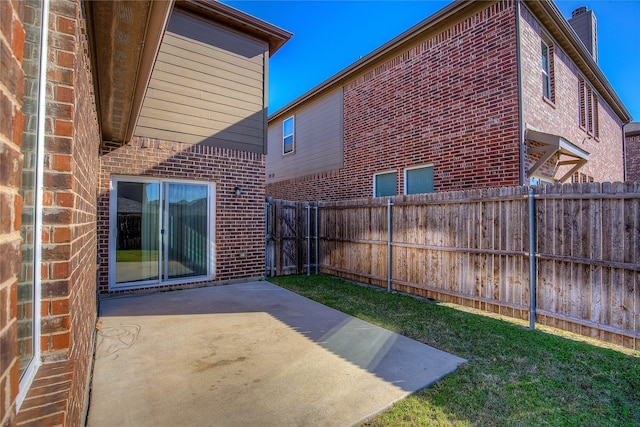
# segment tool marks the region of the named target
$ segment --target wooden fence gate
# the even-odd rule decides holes
[[[317,205],[310,204],[305,202],[298,202],[270,199],[266,201],[265,213],[266,221],[266,261],[265,272],[267,276],[277,276],[295,274],[310,273],[312,268],[317,272],[318,265],[316,260],[318,259],[317,250],[318,246],[317,233]]]

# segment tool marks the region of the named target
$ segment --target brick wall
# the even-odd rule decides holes
[[[201,145],[190,145],[139,137],[135,137],[130,143],[118,148],[104,148],[101,154],[100,187],[98,215],[98,254],[100,262],[99,279],[99,293],[108,293],[108,279],[109,191],[111,177],[115,175],[142,176],[170,179],[188,179],[215,183],[215,282],[222,282],[263,277],[264,271],[264,218],[265,176],[264,155]],[[242,188],[243,196],[236,196],[234,189],[237,185]],[[199,285],[192,283],[186,286]]]
[[[63,225],[52,224],[46,229],[50,243],[69,249],[69,256],[60,262],[54,261],[49,264],[49,279],[55,282],[68,281],[68,297],[59,298],[53,295],[48,299],[43,298],[43,312],[48,309],[47,317],[67,319],[70,325],[69,331],[56,332],[51,335],[48,343],[50,351],[67,348],[68,358],[74,362],[74,380],[69,394],[68,425],[83,425],[88,407],[89,382],[93,353],[95,326],[97,315],[96,293],[97,251],[97,191],[99,180],[99,158],[98,151],[101,139],[98,124],[85,23],[79,2],[73,1],[66,4],[58,0],[51,5],[50,28],[54,28],[61,37],[71,36],[76,40],[72,51],[54,47],[56,63],[54,74],[61,77],[51,87],[54,99],[50,103],[50,109],[57,112],[55,127],[57,135],[49,139],[45,164],[50,170],[52,180],[64,179],[65,185],[54,190],[51,209],[59,209],[60,213],[65,212]],[[66,134],[70,126],[72,130],[72,140],[67,139]],[[74,80],[68,81],[64,76],[73,72]],[[71,144],[70,154],[66,142]],[[69,109],[73,116],[66,115]],[[68,227],[65,219],[70,218]]]
[[[418,41],[408,49],[356,76],[344,85],[344,168],[326,173],[269,184],[267,193],[270,197],[303,200],[334,200],[344,198],[369,197],[373,194],[373,174],[394,169],[397,174],[397,193],[402,195],[404,168],[428,164],[434,164],[434,187],[436,191],[519,184],[519,150],[516,41],[514,4],[509,1],[502,1],[482,9],[442,32]]]
[[[24,87],[24,74],[22,66],[25,33],[23,27],[24,3],[3,1],[0,4],[0,51],[2,68],[0,72],[0,236],[0,323],[0,425],[5,426],[13,425],[15,421],[16,407],[15,402],[18,391],[19,375],[17,336],[17,293],[18,279],[21,266],[21,237],[20,232],[23,200],[20,194],[22,167],[22,156],[20,150],[24,120],[22,111]]]
[[[626,148],[626,161],[627,175],[626,179],[630,181],[640,181],[640,134],[636,132],[627,135],[625,140]]]
[[[99,166],[98,149],[100,140],[89,65],[86,29],[79,0],[60,0],[50,3],[48,34],[47,99],[45,115],[45,153],[42,168],[44,177],[41,246],[41,329],[40,346],[43,363],[66,360],[74,373],[68,385],[69,404],[61,415],[65,425],[81,425],[84,421],[88,400],[88,383],[93,351],[96,310],[95,282],[96,276],[96,192]],[[32,148],[25,151],[23,180],[33,186],[35,162],[35,116],[27,118],[23,143]],[[33,229],[23,234],[23,275],[25,292],[33,278],[33,266],[26,261],[32,257]],[[19,423],[30,423],[29,416],[40,417],[47,412],[33,409],[34,401],[28,397],[20,413]],[[25,25],[39,26],[41,20],[29,2],[25,2]],[[35,199],[32,191],[26,191],[24,199],[25,220],[30,218]],[[33,103],[37,92],[37,82],[27,79],[25,99]],[[36,57],[38,52],[28,48],[24,52],[33,52]],[[36,66],[25,61],[27,69]]]
[[[599,182],[623,180],[623,170],[622,123],[600,95],[598,105],[599,138],[591,138],[586,129],[580,127],[579,92],[579,78],[581,74],[577,67],[564,51],[558,46],[557,42],[547,35],[544,36],[552,51],[553,99],[544,99],[542,92],[541,57],[541,39],[546,32],[525,6],[526,1],[521,9],[522,88],[523,92],[523,119],[526,124],[534,127],[541,131],[559,135],[591,154],[589,162],[579,171]],[[547,173],[557,172],[555,177],[559,179],[564,172],[555,170],[547,170]],[[535,158],[531,157],[527,159],[527,168],[534,164]]]

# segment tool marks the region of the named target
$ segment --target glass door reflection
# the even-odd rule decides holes
[[[159,262],[160,254],[159,233],[161,200],[160,195],[160,187],[159,183],[134,182],[117,182],[117,188],[116,253],[116,283],[121,283],[147,281],[158,281],[160,268]]]

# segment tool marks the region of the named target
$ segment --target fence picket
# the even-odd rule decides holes
[[[538,322],[640,349],[640,183],[589,183],[535,187]],[[527,199],[528,187],[501,188],[395,197],[393,201],[393,288],[425,296],[494,311],[525,320],[529,315],[529,234]],[[380,198],[318,203],[319,260],[321,271],[383,287],[387,286],[387,199]],[[299,228],[306,222],[301,203],[273,201],[277,214],[273,218],[275,272],[286,275],[296,270],[287,258],[295,252],[299,271],[307,242],[301,241]]]

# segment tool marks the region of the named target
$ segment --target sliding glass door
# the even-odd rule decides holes
[[[142,178],[115,178],[111,198],[110,285],[112,289],[153,286],[171,283],[211,279],[213,275],[213,202],[213,186],[207,183],[167,181]]]
[[[163,235],[165,242],[164,262],[165,272],[164,277],[171,279],[186,277],[195,277],[207,275],[208,231],[209,220],[208,211],[208,189],[206,185],[169,184],[167,186],[167,204],[164,228],[167,232]]]

